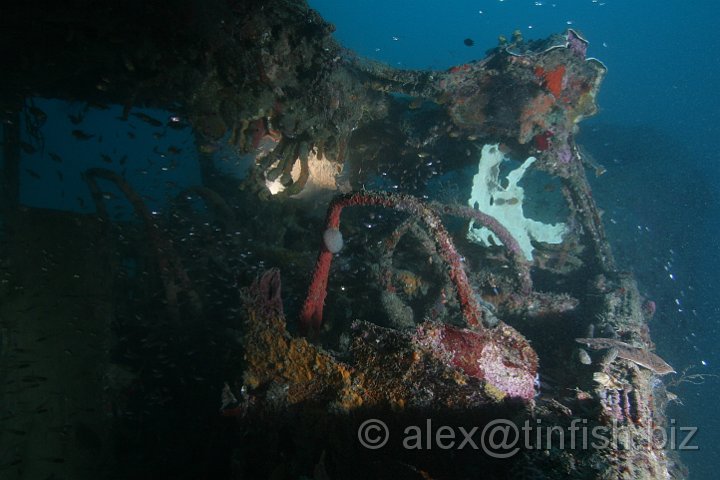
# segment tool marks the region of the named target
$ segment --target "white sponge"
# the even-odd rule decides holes
[[[340,252],[343,246],[343,240],[342,233],[336,228],[330,228],[325,230],[323,234],[323,240],[324,244],[328,251],[334,254]]]
[[[517,241],[527,260],[533,261],[533,247],[530,240],[554,244],[560,244],[567,229],[564,223],[547,224],[525,217],[523,212],[524,190],[518,184],[529,167],[536,161],[536,157],[530,157],[518,168],[509,172],[505,179],[507,185],[503,186],[499,178],[500,172],[500,164],[507,159],[500,150],[498,144],[483,146],[477,174],[473,178],[471,197],[468,201],[469,206],[493,217],[507,229]],[[487,228],[475,225],[471,222],[468,234],[468,239],[484,245],[499,245],[503,243]]]

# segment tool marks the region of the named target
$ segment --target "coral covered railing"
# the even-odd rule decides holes
[[[328,278],[333,254],[337,252],[342,245],[342,238],[339,232],[340,216],[343,209],[348,206],[380,206],[408,213],[419,220],[428,230],[437,248],[439,254],[449,268],[449,276],[455,287],[458,300],[465,320],[470,327],[481,328],[482,311],[477,301],[462,265],[462,260],[455,247],[436,210],[455,215],[467,217],[469,213],[450,208],[444,211],[437,206],[431,207],[411,195],[364,191],[340,195],[333,199],[328,208],[323,236],[323,242],[316,264],[308,294],[300,315],[300,327],[304,332],[317,331],[322,324],[324,303],[327,292]],[[513,254],[518,250],[517,244],[507,230],[496,221],[484,221],[486,225],[505,241],[509,251]],[[531,287],[528,273],[524,262],[518,260],[517,265],[522,267],[521,280],[523,291],[529,291]],[[481,220],[487,220],[486,217],[476,217]]]

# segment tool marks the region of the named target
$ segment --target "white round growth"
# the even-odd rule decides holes
[[[336,228],[330,228],[325,230],[323,234],[323,240],[324,244],[328,251],[334,254],[339,252],[343,246],[343,238],[341,232]]]

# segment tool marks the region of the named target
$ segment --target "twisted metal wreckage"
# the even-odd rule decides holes
[[[225,385],[222,414],[241,423],[242,439],[234,448],[233,467],[238,476],[274,471],[279,479],[313,474],[314,478],[468,478],[482,468],[489,478],[678,478],[684,473],[675,453],[660,442],[668,396],[660,377],[674,371],[655,354],[648,328],[654,305],[640,296],[633,277],[616,267],[584,171],[588,164],[575,143],[578,122],[596,112],[595,98],[606,70],[600,61],[586,57],[587,43],[574,29],[542,41],[504,40],[483,59],[441,71],[399,70],[350,55],[332,40],[333,27],[300,1],[271,0],[262,2],[214,2],[212,10],[190,1],[168,10],[158,1],[122,8],[100,3],[91,14],[65,11],[61,17],[75,20],[51,22],[57,7],[17,9],[14,24],[33,17],[36,26],[15,34],[29,47],[2,53],[16,67],[3,74],[5,111],[19,116],[29,95],[123,104],[126,119],[135,105],[162,107],[178,113],[166,124],[172,128],[192,125],[203,163],[203,186],[195,190],[234,229],[242,229],[245,210],[295,202],[306,192],[327,185],[337,191],[342,168],[350,172],[344,186],[357,191],[336,196],[316,237],[323,238],[307,297],[300,311],[298,328],[308,336],[293,335],[286,327],[278,269],[264,273],[243,293],[244,309],[242,379]],[[554,245],[531,235],[530,254],[517,237],[530,231],[480,210],[473,197],[468,206],[426,200],[407,194],[366,191],[358,188],[382,167],[394,175],[428,159],[442,157],[449,172],[477,159],[502,158],[491,173],[497,181],[501,164],[519,159],[560,186],[568,212],[561,238]],[[356,318],[349,330],[322,313],[338,296],[329,294],[332,257],[344,255],[339,214],[353,205],[401,211],[370,269],[385,319]],[[141,199],[119,174],[94,168],[85,174],[104,223],[84,219],[86,228],[103,230],[111,218],[103,209],[98,178],[116,183],[143,221],[170,318],[207,315],[209,294],[184,267],[203,254],[185,252],[159,225],[173,220],[150,216]],[[430,419],[436,424],[470,429],[500,418],[519,426],[529,420],[537,441],[506,460],[468,448],[456,451],[405,449],[395,437],[379,451],[361,448],[357,428],[366,418],[382,419],[395,433]],[[28,254],[20,224],[37,226],[48,219],[17,206],[19,156],[5,128],[5,223],[14,255]],[[225,188],[235,181],[215,169],[211,152],[226,144],[257,157],[242,190]],[[588,429],[603,427],[612,440],[609,444],[543,448],[558,433],[579,424]],[[511,189],[510,174],[507,187],[498,182],[493,206],[522,207],[523,198]],[[493,234],[481,247],[467,238],[469,220]],[[403,248],[416,252],[411,267],[398,267]],[[3,291],[5,309],[18,302],[18,291]],[[536,379],[553,378],[554,388],[539,389]],[[342,347],[330,349],[332,331],[338,335]],[[112,282],[97,296],[111,298]],[[421,175],[428,169],[421,165],[408,175]],[[590,355],[581,345],[600,352]]]

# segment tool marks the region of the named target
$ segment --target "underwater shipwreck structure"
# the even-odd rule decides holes
[[[597,112],[596,97],[607,68],[586,54],[587,41],[574,29],[544,40],[502,39],[483,59],[441,71],[400,70],[355,56],[335,43],[332,27],[302,1],[274,0],[96,3],[91,7],[38,2],[13,7],[0,32],[3,133],[0,396],[3,406],[0,467],[3,478],[163,478],[418,478],[556,478],[637,479],[682,478],[686,473],[666,435],[664,376],[675,371],[655,353],[648,326],[655,304],[641,296],[633,276],[616,265],[585,172],[602,172],[576,145],[579,122]],[[138,119],[153,128],[192,129],[202,172],[201,184],[182,192],[163,212],[152,212],[124,175],[109,168],[88,168],[83,177],[97,208],[94,214],[28,208],[20,203],[22,151],[42,148],[44,112],[32,103],[37,97],[83,102],[88,110],[121,104],[123,120]],[[223,148],[253,158],[249,173],[240,179],[218,168],[216,153]],[[116,220],[104,204],[110,183],[126,199],[135,214],[132,220]],[[164,122],[136,111],[143,106],[171,112]]]

